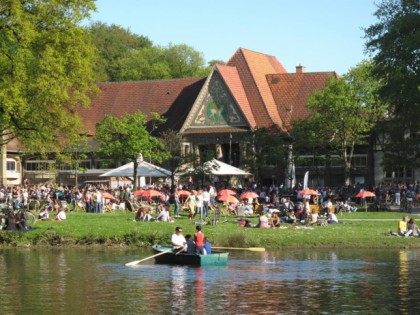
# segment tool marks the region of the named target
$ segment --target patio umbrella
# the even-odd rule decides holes
[[[223,196],[236,195],[236,192],[230,189],[223,189],[219,191],[218,191],[217,195],[219,196]]]
[[[359,192],[359,193],[355,195],[355,198],[363,198],[376,197],[376,196],[373,192],[367,191],[363,191]]]
[[[191,192],[186,190],[178,190],[177,192],[179,196],[179,197],[184,198],[189,197],[187,196],[191,195]]]
[[[137,190],[133,192],[133,195],[136,196],[141,196],[145,190]]]
[[[312,189],[307,188],[305,189],[304,189],[298,192],[298,194],[303,195],[316,195],[314,196],[318,195],[318,192]]]
[[[376,197],[376,196],[373,192],[367,191],[363,191],[359,192],[359,193],[355,195],[355,198],[363,198]],[[367,212],[367,205],[365,201],[365,212]]]
[[[149,190],[144,190],[140,193],[139,194],[138,196],[145,197],[153,197],[160,196],[161,194],[161,192],[156,190],[151,189]]]
[[[251,199],[257,198],[260,196],[256,193],[251,191],[249,192],[245,192],[240,195],[239,199],[244,200],[242,199],[246,199],[253,198]]]
[[[218,196],[218,200],[220,201],[224,201],[230,203],[239,203],[239,201],[235,196],[231,195],[221,195],[223,196]]]
[[[102,194],[105,199],[114,200],[116,199],[113,195],[107,192],[106,192],[102,193]]]

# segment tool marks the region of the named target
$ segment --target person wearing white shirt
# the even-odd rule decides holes
[[[201,190],[199,190],[197,195],[196,196],[196,213],[198,213],[200,214],[200,218],[202,221],[203,213],[204,204],[203,195],[203,191]]]
[[[211,197],[209,192],[206,188],[206,190],[204,190],[202,195],[203,197],[203,206],[204,216],[207,217],[208,217],[209,208],[210,202],[210,197]]]
[[[170,221],[170,217],[169,212],[166,208],[163,208],[162,210],[156,218],[155,220],[157,221],[168,222]]]
[[[187,249],[187,243],[185,238],[182,234],[182,228],[178,226],[177,228],[176,226],[175,232],[172,236],[171,238],[171,242],[174,250],[177,251],[181,250],[182,248],[185,252]]]
[[[66,220],[66,214],[64,210],[62,208],[57,215],[55,219],[55,221],[62,221]]]

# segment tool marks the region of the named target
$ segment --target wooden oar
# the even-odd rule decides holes
[[[235,250],[244,250],[260,252],[264,252],[265,250],[265,248],[257,247],[242,248],[230,247],[213,247],[212,245],[212,249],[218,249]]]
[[[163,252],[161,252],[157,254],[150,256],[140,260],[130,262],[125,264],[125,266],[130,266],[137,265],[139,263],[147,260],[164,254],[170,253],[172,252],[165,251]]]

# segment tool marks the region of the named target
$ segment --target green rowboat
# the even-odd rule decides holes
[[[227,263],[229,253],[222,251],[213,251],[208,255],[202,255],[182,253],[178,253],[174,252],[172,246],[157,245],[153,245],[152,248],[156,255],[154,258],[155,259],[155,263],[162,264],[187,265],[205,266],[206,265],[226,265]]]

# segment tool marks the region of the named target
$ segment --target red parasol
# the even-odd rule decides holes
[[[230,203],[239,203],[239,201],[235,196],[231,195],[221,195],[223,196],[218,196],[218,200],[220,201],[224,201]]]
[[[368,191],[363,191],[359,192],[359,193],[355,195],[355,198],[364,198],[375,197],[377,196],[373,193]],[[365,212],[367,212],[367,203],[365,203]]]
[[[102,194],[105,199],[114,200],[116,199],[113,195],[107,192],[106,192],[102,193]]]
[[[260,196],[256,193],[251,191],[249,192],[245,192],[241,194],[239,198],[242,200],[245,199],[253,198],[251,199],[257,198]]]
[[[219,191],[218,191],[217,195],[219,196],[223,196],[236,195],[236,192],[230,189],[223,189]]]
[[[189,196],[190,194],[191,196],[191,192],[186,190],[178,190],[177,192],[178,194],[181,198],[185,198]]]
[[[133,195],[136,196],[141,196],[142,194],[145,190],[137,190],[133,192]]]
[[[319,194],[318,192],[312,189],[307,188],[305,189],[304,189],[298,192],[298,194],[303,195],[315,195],[315,196]]]
[[[147,197],[153,197],[160,196],[161,194],[161,192],[156,190],[151,189],[149,190],[137,191],[134,193],[139,192],[134,196]]]
[[[355,195],[355,198],[363,198],[376,197],[376,196],[373,192],[367,191],[363,191],[359,192],[359,193]]]

